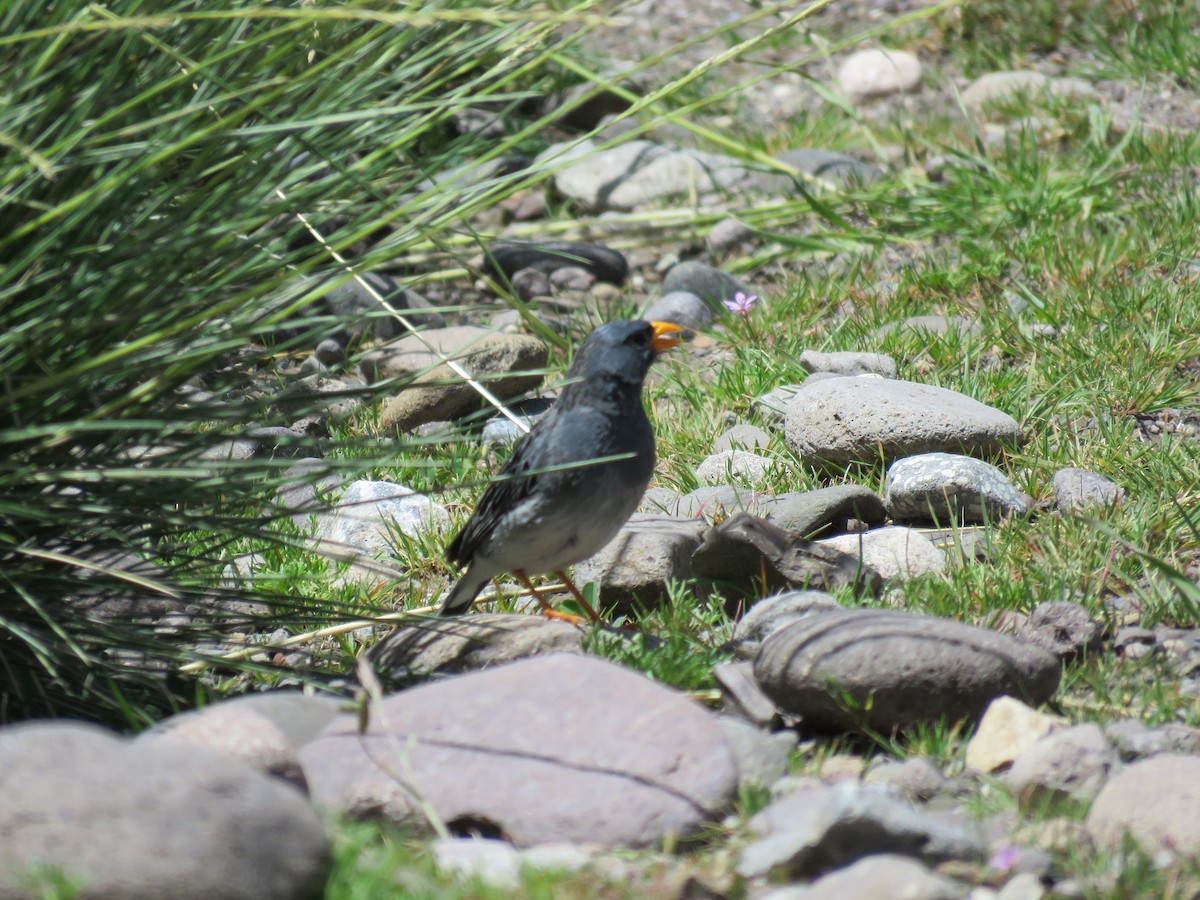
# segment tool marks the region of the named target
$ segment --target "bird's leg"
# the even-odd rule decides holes
[[[584,621],[582,617],[569,613],[557,610],[548,602],[534,586],[524,571],[520,570],[513,570],[513,574],[520,584],[528,590],[539,604],[543,614],[546,618],[563,620],[576,625],[582,625]]]
[[[560,570],[553,574],[560,578],[574,598],[582,607],[588,615],[593,623],[600,623],[603,621],[572,581],[567,576],[565,572]]]

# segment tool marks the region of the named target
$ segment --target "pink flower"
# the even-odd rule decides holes
[[[1021,854],[1019,847],[1006,844],[998,848],[991,857],[988,864],[991,868],[1004,873],[1011,871],[1020,862]]]
[[[758,302],[760,298],[756,295],[748,295],[742,292],[737,292],[734,296],[733,300],[723,300],[723,304],[730,312],[744,316],[748,316],[754,304]]]

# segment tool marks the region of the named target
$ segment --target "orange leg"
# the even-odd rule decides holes
[[[558,619],[578,625],[583,624],[584,620],[578,616],[557,610],[546,600],[532,583],[524,571],[515,569],[512,573],[519,583],[529,591],[539,604],[543,613],[547,618]],[[588,612],[593,616],[593,621],[600,621],[598,617],[587,603],[579,598]],[[574,585],[567,582],[573,593],[579,597]]]
[[[603,621],[591,605],[587,601],[579,590],[567,576],[565,572],[560,570],[553,574],[560,578],[574,598],[582,607],[588,615],[593,623],[600,623]]]

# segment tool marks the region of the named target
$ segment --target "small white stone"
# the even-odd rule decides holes
[[[878,49],[869,49],[853,53],[843,61],[838,72],[838,81],[843,91],[853,99],[858,100],[875,98],[914,90],[920,84],[922,73],[921,63],[913,54],[902,51],[890,51]]]

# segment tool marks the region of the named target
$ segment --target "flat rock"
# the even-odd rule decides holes
[[[762,641],[786,625],[811,615],[832,611],[839,611],[844,609],[830,593],[818,590],[791,590],[766,597],[753,604],[735,625],[732,640],[738,654],[748,658],[754,658]]]
[[[961,900],[968,895],[964,886],[944,876],[936,874],[923,864],[909,857],[893,854],[874,854],[823,876],[800,890],[793,900],[898,900]]]
[[[707,328],[717,320],[717,312],[713,305],[690,291],[675,290],[651,301],[640,313],[641,318],[651,321],[664,321],[676,324],[686,329],[695,330]]]
[[[765,640],[754,667],[760,686],[782,711],[801,717],[806,724],[816,728],[839,729],[867,726],[885,733],[926,721],[976,719],[994,698],[1003,694],[1026,696],[1033,703],[1043,702],[1056,692],[1060,674],[1058,661],[1046,652],[993,632],[951,620],[894,610],[860,609],[814,615],[786,626]]]
[[[794,492],[764,497],[759,500],[755,508],[757,513],[792,536],[809,539],[847,531],[852,519],[870,526],[882,525],[886,518],[885,506],[875,492],[863,485],[846,484],[800,492]]]
[[[667,582],[684,580],[693,576],[691,557],[699,545],[706,526],[704,522],[651,514],[635,513],[612,541],[596,555],[575,565],[575,579],[576,584],[600,583],[600,604],[619,613],[632,612],[640,607],[652,608],[667,598]]]
[[[1124,835],[1129,834],[1150,854],[1168,849],[1182,856],[1200,856],[1200,816],[1195,815],[1200,806],[1200,757],[1166,754],[1133,763],[1110,779],[1093,802],[1086,819],[1086,825],[1099,843],[1110,848],[1118,848]]]
[[[771,442],[771,435],[762,429],[750,424],[739,424],[731,427],[718,436],[713,445],[713,452],[718,453],[726,450],[735,449],[754,450],[768,447]]]
[[[751,293],[750,289],[739,279],[709,265],[693,260],[679,262],[668,270],[660,286],[660,296],[664,297],[676,292],[685,292],[698,296],[710,304],[714,310],[723,311],[722,301],[732,300],[736,293]]]
[[[1092,722],[1053,731],[1019,754],[1006,778],[1020,801],[1026,804],[1047,799],[1067,799],[1079,802],[1091,801],[1120,762],[1099,726]]]
[[[599,151],[589,139],[571,149],[569,158],[577,159],[560,169],[554,177],[554,185],[559,194],[589,211],[628,210],[654,202],[695,192],[703,196],[744,188],[750,184],[752,174],[740,160],[716,154],[690,149],[675,149],[643,140],[633,140]],[[551,146],[538,157],[539,161],[552,159],[558,148]]]
[[[1081,604],[1063,601],[1041,602],[1035,607],[1017,634],[1018,638],[1047,650],[1062,660],[1073,659],[1100,648],[1104,635],[1103,628]]]
[[[1056,507],[1060,510],[1082,510],[1119,504],[1125,497],[1124,489],[1103,475],[1080,468],[1065,468],[1057,471],[1052,478],[1052,487],[1054,492]]]
[[[367,556],[389,556],[394,554],[395,543],[392,533],[398,531],[405,535],[416,536],[433,530],[450,528],[451,520],[447,510],[427,497],[401,484],[363,480],[354,482],[348,486],[331,511],[318,516],[315,537],[333,556],[361,554]]]
[[[819,543],[793,538],[781,529],[762,519],[745,512],[738,512],[705,531],[703,542],[695,551],[691,560],[691,569],[696,576],[727,581],[761,583],[765,576],[767,587],[772,589],[813,587],[825,590],[844,585],[872,594],[877,592],[882,581],[873,569],[864,566],[854,557]]]
[[[721,693],[723,711],[741,718],[761,728],[770,728],[776,725],[779,717],[775,705],[761,690],[753,676],[753,665],[748,662],[728,662],[715,665],[711,671]]]
[[[878,787],[865,787],[850,780],[831,786],[816,786],[796,791],[772,803],[749,820],[749,829],[760,836],[744,848],[736,868],[744,877],[781,876],[807,879],[871,855],[891,853],[933,862],[979,859],[984,850],[979,840],[961,828],[950,826],[913,807],[908,801]]]
[[[541,372],[548,360],[548,350],[541,341],[525,335],[503,334],[477,326],[458,326],[453,328],[433,329],[400,338],[366,354],[361,368],[372,385],[388,379],[397,379],[399,392],[385,401],[381,409],[381,428],[408,430],[431,421],[452,420],[480,408],[483,402],[479,394],[447,365],[441,361],[443,356],[453,359],[473,377],[485,382],[489,390],[500,399],[510,399],[536,387],[542,380]]]
[[[818,544],[831,548],[855,558],[859,565],[869,567],[886,580],[906,580],[927,574],[941,574],[947,567],[946,554],[919,531],[902,527],[892,526],[854,534],[847,534],[821,540]]]
[[[463,617],[423,620],[397,629],[372,647],[368,657],[376,667],[396,677],[423,676],[481,669],[534,656],[558,652],[582,652],[583,630],[568,622],[531,615],[500,613],[484,613]]]
[[[899,380],[862,377],[843,377],[824,380],[798,392],[788,404],[784,432],[789,446],[805,460],[843,466],[854,461],[871,463],[931,452],[991,455],[1021,444],[1024,436],[1017,422],[1010,416],[962,394],[943,388]]]
[[[417,687],[386,698],[372,708],[368,733],[359,736],[354,716],[338,721],[301,752],[314,802],[330,812],[420,824],[422,800],[454,832],[481,828],[521,846],[561,841],[619,846],[651,846],[668,835],[688,836],[722,814],[736,793],[737,766],[719,726],[704,708],[641,675],[611,663],[572,654],[552,654]]]
[[[1032,509],[1032,501],[1012,484],[1004,473],[989,463],[963,455],[937,452],[898,459],[889,467],[884,486],[884,501],[891,516],[898,522],[934,522],[938,524],[986,524],[1011,515],[1024,515]]]
[[[838,69],[838,83],[842,90],[853,100],[866,100],[914,90],[919,86],[922,74],[921,63],[915,55],[903,51],[876,49],[872,48],[852,53],[843,60]]]
[[[701,484],[712,485],[732,484],[749,485],[760,483],[770,476],[775,466],[775,462],[772,458],[744,450],[731,449],[718,452],[704,458],[696,467],[696,477]]]
[[[491,245],[485,255],[485,271],[493,275],[501,274],[510,279],[521,269],[534,269],[549,275],[565,268],[581,268],[592,274],[597,280],[620,286],[624,284],[629,274],[629,264],[623,253],[601,245],[579,242],[558,241],[554,242],[504,242]]]
[[[162,740],[128,741],[95,726],[58,721],[29,723],[0,728],[0,881],[0,895],[18,897],[41,895],[18,889],[35,869],[53,866],[71,882],[87,886],[81,896],[147,900],[168,897],[184,900],[240,900],[313,897],[321,892],[330,866],[330,847],[321,823],[300,791],[278,779],[261,774],[244,763],[208,749]]]
[[[864,374],[875,374],[887,378],[895,378],[897,374],[897,363],[888,355],[877,353],[844,351],[834,352],[823,352],[811,350],[804,350],[799,357],[800,365],[809,373],[827,373],[845,376],[854,376]]]
[[[1027,749],[1053,730],[1065,727],[1069,723],[1064,718],[1040,712],[1010,696],[1000,696],[990,703],[967,745],[965,762],[968,768],[985,773],[995,772],[1009,765]]]

